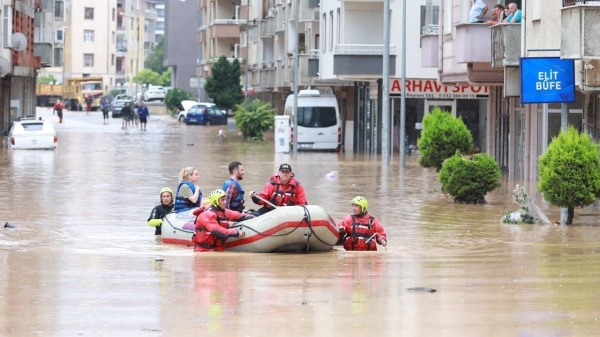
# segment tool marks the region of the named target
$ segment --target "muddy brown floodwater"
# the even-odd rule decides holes
[[[184,126],[168,116],[151,116],[147,132],[120,129],[120,118],[102,126],[101,114],[65,113],[65,124],[56,124],[60,147],[54,152],[0,150],[0,223],[11,222],[15,229],[0,228],[0,336],[192,336],[208,335],[249,336],[594,336],[600,329],[600,229],[593,211],[577,210],[574,226],[504,225],[498,220],[505,212],[516,210],[510,199],[515,182],[504,180],[502,188],[487,196],[487,205],[459,205],[441,193],[436,172],[418,167],[415,156],[410,156],[403,172],[396,163],[382,169],[378,157],[328,153],[301,153],[296,157],[274,154],[272,141],[245,143],[231,131],[224,140],[217,137],[220,127]],[[183,166],[196,166],[200,173],[200,184],[205,194],[220,186],[228,176],[227,165],[232,160],[242,161],[247,173],[242,183],[246,191],[259,190],[282,161],[291,163],[299,181],[305,186],[309,203],[322,205],[336,220],[351,212],[350,201],[356,194],[368,197],[371,213],[379,218],[388,232],[388,251],[356,253],[339,250],[317,254],[193,253],[191,248],[162,244],[145,223],[150,211],[159,201],[158,190],[164,186],[176,187],[178,173]],[[559,212],[534,196],[551,220],[556,220]],[[435,293],[408,293],[413,286],[437,289]],[[48,110],[39,108],[38,115],[57,121]],[[337,179],[325,178],[330,171],[338,171]],[[525,185],[532,191],[534,182]]]

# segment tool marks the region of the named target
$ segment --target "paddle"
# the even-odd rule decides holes
[[[260,195],[256,193],[254,193],[254,197],[255,197],[260,200],[266,203],[274,208],[278,208],[279,207],[275,205],[267,200],[263,199],[265,198],[260,197]]]

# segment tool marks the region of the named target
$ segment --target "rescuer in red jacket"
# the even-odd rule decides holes
[[[211,205],[206,209],[202,208],[197,209],[194,213],[197,217],[195,222],[196,226],[196,230],[192,240],[195,243],[194,252],[223,251],[228,237],[244,237],[244,232],[237,229],[229,228],[229,221],[243,221],[254,217],[253,215],[240,213],[236,211],[225,209],[225,200],[226,192],[218,188],[209,194],[209,200]]]
[[[266,183],[263,189],[258,195],[262,198],[277,206],[307,205],[305,192],[303,186],[297,180],[292,172],[291,164],[281,164],[279,168],[279,173],[270,177],[270,181]],[[265,202],[257,198],[255,192],[251,190],[250,195],[253,202],[263,206],[256,212],[261,215],[273,210],[272,206]]]
[[[346,250],[359,251],[377,251],[376,243],[385,247],[387,244],[386,234],[384,229],[376,218],[367,212],[368,204],[367,199],[361,196],[357,196],[351,200],[353,214],[344,217],[339,224],[341,234],[344,235],[343,246]]]

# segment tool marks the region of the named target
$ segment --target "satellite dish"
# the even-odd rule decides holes
[[[10,72],[10,63],[6,58],[2,57],[0,57],[0,77],[3,77]]]
[[[27,39],[25,35],[23,33],[17,32],[12,35],[11,40],[11,44],[12,48],[18,51],[22,51],[26,49],[27,45]]]

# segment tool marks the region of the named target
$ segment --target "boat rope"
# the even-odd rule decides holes
[[[242,227],[247,229],[259,235],[266,237],[271,236],[278,237],[282,236],[286,236],[292,233],[300,227],[302,223],[307,219],[305,218],[297,224],[294,228],[294,229],[286,233],[282,234],[266,234],[263,232],[258,231],[255,229],[247,225],[240,223],[239,222],[236,226]]]
[[[310,213],[305,205],[299,205],[304,209],[305,215],[303,221],[307,221],[307,223],[313,235],[322,243],[329,246],[333,246],[325,242],[321,239],[319,237],[313,229],[311,220]]]

